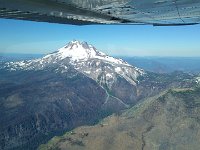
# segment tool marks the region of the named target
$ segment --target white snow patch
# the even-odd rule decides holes
[[[111,78],[113,77],[112,74],[108,73],[107,72],[106,77]]]
[[[120,67],[116,67],[115,70],[118,74],[119,73],[122,71]]]
[[[197,77],[196,79],[196,83],[200,84],[200,77]]]
[[[96,51],[92,48],[91,48],[86,44],[88,43],[81,43],[78,41],[73,41],[68,44],[69,45],[62,47],[64,48],[59,49],[58,54],[59,56],[60,54],[61,59],[67,58],[67,57],[71,58],[72,61],[82,60],[86,60],[86,59],[94,57],[96,55]]]
[[[16,69],[12,68],[9,69],[12,71],[16,71]]]
[[[17,65],[21,66],[25,66],[27,64],[23,62],[25,61],[20,61],[22,62],[18,62]]]
[[[87,74],[90,74],[92,72],[90,71],[83,71]]]

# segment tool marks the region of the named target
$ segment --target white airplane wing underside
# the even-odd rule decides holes
[[[0,18],[28,20],[33,21],[66,24],[84,25],[91,24],[141,24],[164,25],[189,25],[196,24],[200,23],[200,0],[0,0]]]

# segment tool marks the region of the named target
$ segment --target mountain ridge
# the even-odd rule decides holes
[[[178,88],[167,90],[156,96],[148,98],[141,103],[129,109],[120,115],[119,114],[115,114],[106,118],[101,122],[94,126],[87,126],[79,127],[67,133],[60,137],[55,137],[46,144],[39,147],[40,150],[58,149],[62,150],[67,149],[73,150],[77,149],[84,150],[90,150],[94,149],[101,150],[107,149],[114,150],[139,150],[137,149],[146,150],[150,149],[153,150],[165,150],[169,149],[186,150],[190,149],[197,150],[200,148],[199,144],[200,130],[199,114],[200,112],[200,100],[199,98],[200,86],[190,88]]]

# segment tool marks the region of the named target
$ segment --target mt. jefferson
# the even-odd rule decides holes
[[[107,85],[110,89],[118,76],[119,76],[123,78],[128,82],[131,84],[135,85],[137,81],[137,77],[145,73],[144,72],[143,70],[136,67],[134,67],[130,65],[126,62],[120,59],[117,59],[109,56],[101,52],[100,52],[94,47],[86,42],[72,41],[65,46],[61,48],[57,51],[47,55],[42,58],[33,60],[17,62],[13,63],[7,63],[6,66],[11,68],[13,70],[20,70],[18,69],[27,70],[40,70],[45,69],[52,66],[57,66],[57,72],[66,72],[69,67],[70,66],[89,77],[98,82],[102,85]]]

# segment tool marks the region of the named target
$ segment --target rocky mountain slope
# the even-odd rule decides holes
[[[39,150],[52,150],[57,149],[62,150],[66,149],[71,150],[79,149],[80,150],[94,150],[92,149],[101,150],[107,149],[114,150],[167,150],[171,149],[182,150],[199,150],[200,148],[199,141],[200,143],[200,117],[199,119],[200,111],[200,88],[198,87],[196,88],[190,88],[174,89],[163,92],[156,96],[147,99],[143,102],[137,105],[120,115],[113,115],[105,119],[97,125],[89,127],[90,126],[80,127],[60,137],[54,137],[48,144],[40,146]]]

